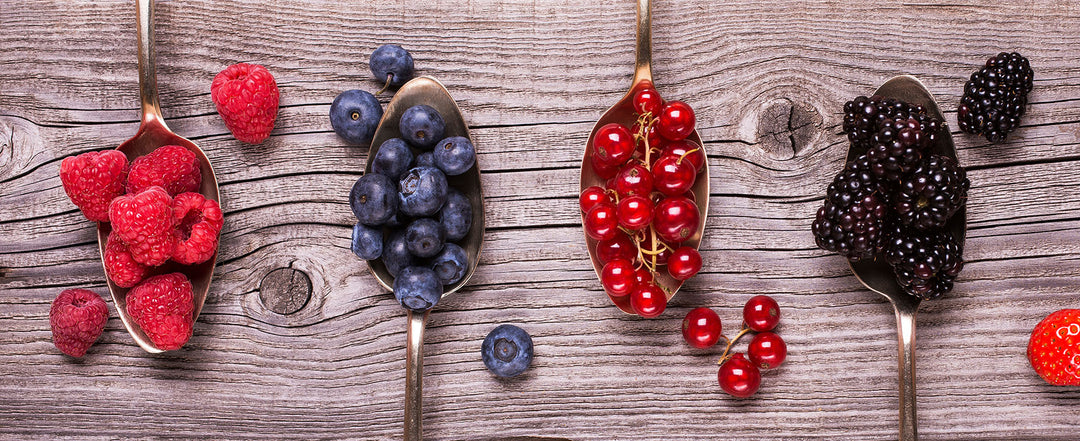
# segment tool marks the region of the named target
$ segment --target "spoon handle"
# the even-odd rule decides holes
[[[423,363],[423,338],[426,325],[430,312],[416,313],[410,310],[407,315],[408,321],[406,357],[406,381],[405,404],[404,435],[404,441],[422,441],[422,385]]]
[[[153,20],[154,10],[154,0],[136,0],[137,9],[136,13],[137,47],[138,68],[142,117],[144,121],[155,116],[164,127],[164,121],[161,114],[156,79],[156,70],[154,40],[154,24]]]
[[[651,34],[651,0],[638,0],[637,5],[637,21],[635,61],[635,73],[632,85],[636,86],[642,81],[652,81],[651,62],[651,47],[652,43]]]
[[[918,298],[911,301],[904,301],[898,299],[894,303],[897,319],[899,347],[898,353],[899,373],[899,441],[917,441],[915,348],[915,335],[916,313],[919,303]]]

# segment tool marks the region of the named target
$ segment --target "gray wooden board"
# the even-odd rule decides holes
[[[919,432],[925,440],[1059,440],[1080,437],[1080,390],[1047,386],[1030,370],[1024,354],[1031,327],[1055,309],[1079,306],[1080,247],[1080,3],[1065,1],[943,3],[659,0],[654,5],[654,74],[661,94],[693,104],[712,173],[710,215],[702,248],[705,266],[656,320],[638,320],[612,307],[596,281],[584,247],[576,201],[579,160],[593,121],[626,91],[632,70],[634,5],[631,1],[423,2],[377,0],[370,2],[160,1],[156,9],[158,77],[164,114],[172,129],[202,145],[217,170],[226,218],[215,280],[191,342],[181,351],[152,357],[135,346],[114,312],[101,339],[81,361],[62,356],[49,340],[48,305],[61,289],[80,287],[106,293],[93,228],[67,200],[57,175],[61,158],[115,146],[135,133],[138,123],[133,4],[129,2],[6,1],[0,4],[0,339],[0,439],[214,438],[391,439],[400,437],[404,392],[405,314],[348,249],[352,219],[346,195],[366,159],[367,146],[350,146],[332,133],[327,116],[330,101],[343,89],[378,90],[367,69],[367,56],[379,43],[400,43],[413,52],[419,73],[439,77],[459,102],[478,146],[489,228],[479,269],[469,287],[446,299],[432,315],[425,350],[425,423],[428,440],[556,436],[578,439],[896,439],[897,422],[895,321],[887,302],[859,286],[841,257],[816,249],[808,227],[828,182],[841,166],[847,143],[841,131],[841,104],[900,73],[919,76],[939,100],[951,126],[964,81],[989,55],[1016,49],[1029,57],[1037,75],[1024,126],[999,145],[953,131],[971,182],[966,267],[953,294],[923,305],[918,330]],[[734,334],[745,299],[764,292],[778,299],[784,314],[779,331],[789,344],[789,359],[779,370],[766,373],[755,398],[735,401],[716,385],[718,350],[693,350],[680,341],[680,320],[691,307],[712,306]],[[262,63],[275,74],[282,93],[280,115],[272,137],[262,145],[241,145],[228,134],[209,97],[209,82],[225,65],[242,61]],[[523,378],[500,382],[485,370],[478,354],[482,337],[499,323],[519,324],[533,335],[537,358]],[[282,267],[310,277],[311,298],[291,315],[276,314],[287,302],[261,299],[262,278]]]

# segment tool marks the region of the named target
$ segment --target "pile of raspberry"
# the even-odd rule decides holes
[[[66,158],[61,162],[60,177],[67,195],[88,220],[111,224],[105,247],[104,265],[107,278],[118,287],[130,289],[127,294],[127,311],[158,348],[164,350],[179,349],[192,334],[194,303],[192,284],[178,266],[165,264],[196,265],[209,261],[216,255],[220,231],[223,225],[223,214],[217,201],[205,198],[199,191],[202,181],[200,163],[195,153],[181,146],[166,145],[131,161],[119,150],[94,151]],[[66,323],[71,327],[70,319],[51,315],[55,342],[67,339],[58,323]],[[69,351],[62,347],[63,352],[78,356],[86,351]],[[87,348],[96,338],[91,341],[80,340]]]
[[[946,228],[949,219],[965,204],[970,183],[963,168],[953,158],[933,153],[931,146],[946,128],[942,121],[928,114],[924,107],[889,98],[860,96],[846,103],[843,128],[849,139],[852,151],[864,153],[848,163],[829,185],[823,205],[817,212],[812,228],[818,247],[839,253],[853,262],[882,258],[892,267],[898,283],[907,293],[925,299],[936,298],[952,289],[954,280],[963,267],[962,244]]]

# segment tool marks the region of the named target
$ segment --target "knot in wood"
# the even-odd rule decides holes
[[[310,299],[312,291],[312,284],[308,275],[301,271],[290,268],[278,268],[265,275],[260,284],[260,300],[266,308],[276,313],[284,315],[295,313],[304,307]]]
[[[780,160],[786,160],[791,159],[808,146],[818,134],[822,121],[821,116],[814,107],[798,105],[787,98],[781,98],[766,103],[764,108],[760,113],[757,131],[757,137],[764,151],[772,158]]]

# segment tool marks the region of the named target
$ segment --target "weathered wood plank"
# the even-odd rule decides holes
[[[920,432],[924,439],[1050,440],[1074,437],[1077,390],[1047,387],[1029,370],[1024,354],[1028,332],[1047,312],[1076,305],[1080,252],[1080,67],[1080,8],[1071,2],[1036,1],[1021,4],[841,2],[657,2],[654,6],[654,73],[662,94],[692,103],[709,153],[712,191],[702,274],[687,284],[659,320],[637,320],[610,307],[587,261],[576,205],[581,150],[594,120],[627,88],[633,59],[633,2],[611,1],[332,4],[313,0],[281,2],[161,1],[157,6],[158,75],[164,113],[171,127],[204,147],[220,178],[226,222],[214,286],[190,344],[180,353],[151,357],[135,347],[115,316],[85,360],[71,361],[53,349],[48,328],[48,305],[60,289],[82,286],[105,292],[93,229],[68,202],[56,175],[63,156],[119,145],[138,128],[133,7],[126,0],[83,4],[48,1],[7,2],[0,17],[0,269],[0,439],[212,438],[391,439],[401,436],[405,315],[347,249],[352,220],[345,197],[366,159],[367,147],[349,146],[331,132],[326,115],[333,96],[348,88],[378,89],[367,73],[366,56],[378,43],[400,42],[414,53],[420,73],[437,76],[459,101],[479,147],[489,228],[480,266],[469,287],[445,300],[432,316],[426,342],[425,423],[430,440],[544,435],[584,439],[893,439],[896,429],[895,324],[886,302],[859,286],[842,259],[817,249],[808,231],[811,218],[845,154],[840,107],[895,74],[912,73],[924,80],[952,121],[964,79],[987,57],[1005,48],[1027,54],[1036,70],[1036,86],[1023,127],[999,145],[954,132],[961,160],[971,171],[967,265],[954,293],[922,308],[918,338]],[[758,292],[773,295],[785,310],[781,330],[792,352],[781,370],[768,373],[755,400],[731,400],[715,387],[717,350],[691,351],[677,335],[683,313],[696,306],[714,306],[730,332],[738,326],[741,303]],[[283,104],[274,136],[260,146],[241,145],[229,136],[209,99],[209,82],[219,69],[238,60],[263,63],[277,76]],[[498,323],[519,323],[535,337],[537,359],[524,378],[500,382],[485,372],[477,352],[483,336]],[[259,297],[266,275],[283,268],[304,273],[311,281],[311,298],[293,314],[279,314]]]

